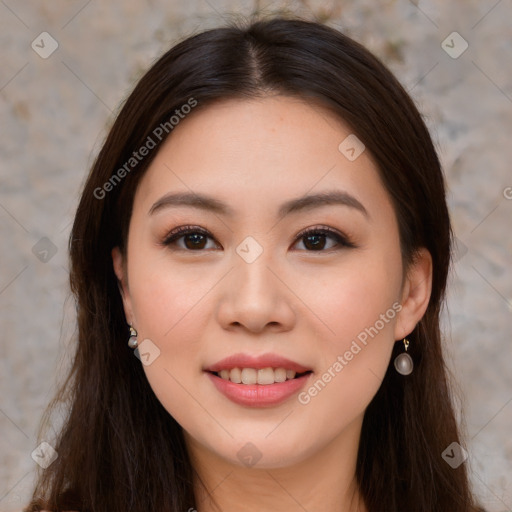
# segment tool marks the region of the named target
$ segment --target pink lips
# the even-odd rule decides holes
[[[236,404],[254,407],[267,407],[277,405],[285,401],[304,387],[312,374],[312,370],[288,359],[275,354],[264,354],[260,356],[252,356],[245,354],[234,354],[204,369],[210,379],[218,391]],[[257,384],[251,385],[234,383],[229,380],[223,379],[213,373],[223,370],[230,370],[235,367],[260,369],[269,367],[293,370],[297,373],[311,372],[291,380],[265,385]]]

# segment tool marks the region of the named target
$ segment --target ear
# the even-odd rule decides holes
[[[134,318],[129,290],[127,280],[126,269],[126,265],[119,247],[114,247],[111,252],[114,271],[118,279],[118,286],[122,298],[125,315],[128,324],[133,324],[135,319]]]
[[[404,283],[401,301],[402,308],[397,317],[397,321],[395,325],[395,339],[399,340],[404,338],[411,333],[426,311],[430,299],[432,286],[432,258],[430,252],[425,248],[420,248],[414,258],[407,273]]]

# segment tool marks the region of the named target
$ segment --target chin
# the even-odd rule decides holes
[[[225,440],[222,444],[218,443],[214,443],[214,451],[218,457],[222,458],[230,464],[236,465],[242,467],[260,469],[272,469],[288,467],[297,463],[306,458],[308,450],[304,443],[308,440],[291,438],[288,434],[285,439],[281,438],[270,439],[271,435],[266,439],[259,432],[252,435],[246,433],[243,435],[234,435],[234,439]],[[296,448],[300,445],[300,449]]]

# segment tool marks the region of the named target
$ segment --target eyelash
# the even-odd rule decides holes
[[[347,248],[355,248],[356,246],[348,237],[326,226],[318,226],[320,227],[308,228],[301,232],[297,235],[294,244],[302,238],[312,234],[319,234],[328,236],[334,239],[339,246]],[[187,225],[188,226],[181,226],[169,232],[162,242],[162,245],[169,246],[178,240],[188,234],[200,234],[212,239],[213,238],[208,231],[200,227]],[[316,251],[312,250],[306,250],[306,252],[330,252],[334,250],[341,250],[334,247],[329,249]],[[193,250],[189,249],[177,248],[189,252],[203,252],[204,249]]]

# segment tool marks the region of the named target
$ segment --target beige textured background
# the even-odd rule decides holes
[[[442,158],[449,184],[449,204],[459,245],[458,260],[451,281],[445,326],[447,354],[465,398],[469,460],[475,489],[490,512],[512,511],[512,373],[511,369],[512,285],[512,245],[510,228],[512,216],[512,2],[508,0],[400,1],[301,1],[291,2],[207,0],[151,0],[134,2],[82,0],[0,0],[0,110],[2,115],[0,145],[0,234],[2,242],[0,256],[0,511],[19,511],[25,505],[37,467],[30,455],[37,445],[36,428],[44,408],[54,393],[56,379],[67,363],[74,328],[73,303],[67,299],[67,239],[80,187],[119,103],[151,62],[179,38],[222,23],[226,15],[248,15],[255,9],[287,9],[310,18],[330,18],[329,23],[357,39],[383,59],[410,91],[428,122]],[[30,46],[42,31],[50,33],[60,46],[51,56],[44,60]],[[456,59],[447,54],[441,43],[455,30],[468,42],[469,48]],[[454,53],[462,48],[457,40],[447,39]]]

